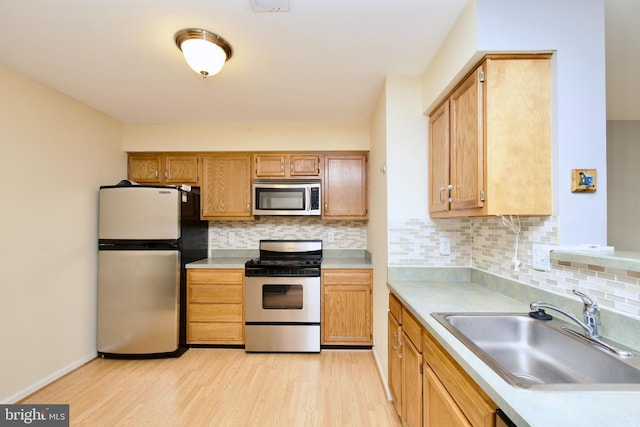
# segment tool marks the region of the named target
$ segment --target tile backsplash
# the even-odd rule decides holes
[[[258,250],[260,239],[323,239],[323,249],[366,249],[367,245],[366,238],[366,222],[360,221],[322,221],[320,217],[299,216],[275,216],[271,217],[266,216],[254,221],[209,221],[209,250],[232,249],[249,249]]]
[[[469,267],[560,295],[574,297],[570,291],[575,288],[594,296],[601,306],[627,315],[640,316],[640,274],[624,270],[610,269],[596,266],[554,261],[550,272],[534,270],[532,266],[532,247],[534,243],[558,244],[558,223],[556,217],[530,217],[512,218],[519,227],[517,258],[520,262],[516,271],[513,261],[516,241],[514,230],[503,223],[502,217],[487,217],[434,220],[420,219],[398,220],[389,223],[389,267]],[[440,255],[440,238],[450,238],[451,255]]]

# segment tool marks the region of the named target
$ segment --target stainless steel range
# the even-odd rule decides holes
[[[320,283],[320,272],[322,256],[322,240],[260,240],[260,257],[246,262],[245,267],[245,351],[250,352],[320,352],[320,300],[321,296]]]

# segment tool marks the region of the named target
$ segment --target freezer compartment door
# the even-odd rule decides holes
[[[179,296],[180,260],[178,251],[112,251],[99,251],[98,268],[98,325],[97,342],[98,352],[117,354],[151,354],[172,352],[178,348],[179,330]]]
[[[178,239],[180,235],[180,192],[176,188],[159,187],[130,186],[132,187],[108,187],[100,189],[99,198],[99,239],[124,240],[163,240]]]

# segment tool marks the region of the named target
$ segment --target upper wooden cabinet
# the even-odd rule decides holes
[[[284,178],[320,178],[321,170],[321,158],[320,154],[308,153],[297,153],[293,154],[279,153],[259,153],[254,155],[255,161],[255,167],[253,173],[253,178],[267,178],[271,179]]]
[[[480,216],[509,214],[522,215],[550,215],[552,207],[551,132],[551,80],[550,55],[488,55],[449,95],[430,115],[430,213],[431,217]]]
[[[324,155],[323,208],[322,217],[326,219],[368,219],[368,157],[366,153],[333,153]]]
[[[186,184],[195,186],[199,185],[198,163],[198,155],[185,153],[129,153],[128,158],[128,178],[135,182],[147,184],[175,185]]]
[[[212,220],[250,220],[254,219],[252,214],[251,195],[251,154],[241,154],[208,154],[201,157],[202,168],[201,193],[201,218]]]

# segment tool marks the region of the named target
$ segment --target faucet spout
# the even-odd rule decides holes
[[[585,323],[577,317],[571,313],[560,308],[554,305],[542,302],[532,302],[530,305],[531,310],[536,311],[544,309],[552,310],[564,315],[572,320],[578,325],[584,329],[588,336],[594,337],[594,329],[589,325]]]

